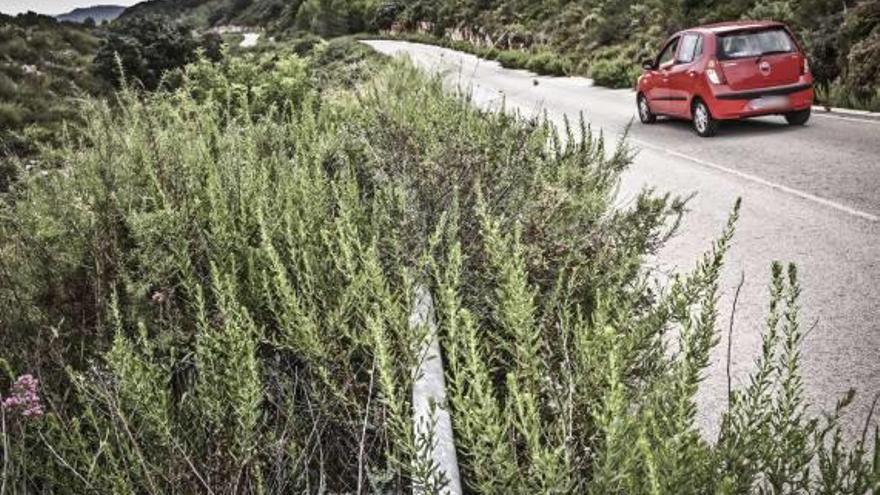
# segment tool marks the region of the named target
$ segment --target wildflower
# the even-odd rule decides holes
[[[40,400],[38,389],[39,381],[30,374],[26,374],[19,377],[12,386],[11,391],[11,395],[0,402],[0,406],[9,413],[18,414],[26,418],[39,418],[44,414],[44,410]]]
[[[156,305],[163,305],[168,303],[173,296],[173,289],[157,289],[150,297],[152,303]]]

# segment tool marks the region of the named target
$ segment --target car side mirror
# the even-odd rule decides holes
[[[649,59],[648,60],[644,60],[642,63],[642,68],[646,70],[654,70],[655,68],[654,61]]]

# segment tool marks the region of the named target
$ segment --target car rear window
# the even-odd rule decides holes
[[[719,35],[718,52],[718,59],[729,59],[754,57],[776,53],[788,53],[796,51],[796,45],[786,30],[780,27],[776,27],[767,29],[746,31],[740,31]]]

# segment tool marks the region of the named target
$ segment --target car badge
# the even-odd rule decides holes
[[[766,61],[762,61],[759,66],[759,69],[762,74],[766,76],[770,74],[771,70],[771,65]]]

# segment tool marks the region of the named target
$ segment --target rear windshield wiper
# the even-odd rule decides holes
[[[789,50],[771,50],[769,51],[763,52],[756,57],[755,63],[756,65],[760,64],[760,63],[765,56],[769,55],[778,54],[790,53],[793,51]]]
[[[761,53],[759,57],[761,57],[769,55],[778,54],[790,53],[793,51],[791,50],[783,50],[779,49],[781,50],[772,50],[764,52]]]

